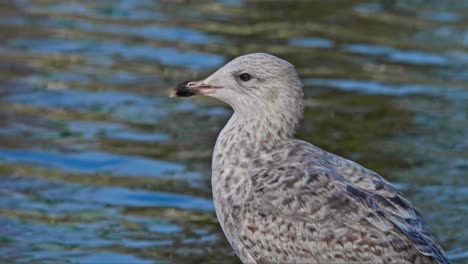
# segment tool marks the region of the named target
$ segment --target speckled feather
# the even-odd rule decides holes
[[[225,87],[211,95],[233,106],[233,115],[218,137],[213,155],[212,172],[212,186],[217,216],[229,242],[244,263],[450,263],[441,248],[437,245],[418,212],[392,185],[380,176],[356,163],[327,152],[306,142],[294,139],[293,135],[302,117],[303,101],[302,85],[293,67],[290,63],[268,54],[258,53],[243,56],[235,59],[206,79],[203,83]],[[244,83],[235,77],[244,71],[252,75],[254,80]]]
[[[424,225],[420,216],[408,202],[388,183],[379,176],[354,163],[330,154],[305,142],[292,140],[285,141],[269,150],[272,159],[262,159],[257,161],[258,167],[251,170],[252,188],[243,206],[231,211],[236,224],[236,230],[240,231],[238,238],[257,262],[278,263],[433,263],[448,263],[439,247],[435,243]],[[360,183],[369,180],[375,182],[374,186],[359,187]],[[346,174],[346,170],[356,171],[351,174]],[[341,165],[336,166],[337,160]]]

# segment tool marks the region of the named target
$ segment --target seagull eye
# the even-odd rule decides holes
[[[243,73],[239,75],[240,79],[245,82],[250,80],[251,79],[251,75],[247,73]]]

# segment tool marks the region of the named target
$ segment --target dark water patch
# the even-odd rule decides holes
[[[84,139],[91,140],[96,139],[101,136],[105,136],[115,132],[116,131],[120,131],[125,130],[125,127],[121,124],[109,122],[102,122],[104,121],[96,122],[76,120],[71,120],[66,123],[67,129],[67,133],[78,136]]]
[[[412,114],[404,109],[396,106],[392,98],[379,96],[379,100],[376,100],[377,95],[366,95],[338,94],[330,92],[316,96],[322,103],[318,105],[314,105],[306,108],[304,114],[305,119],[299,132],[298,137],[312,143],[329,151],[361,163],[367,167],[385,175],[398,168],[407,168],[413,164],[404,159],[398,151],[386,146],[390,143],[382,138],[398,136],[410,127]]]

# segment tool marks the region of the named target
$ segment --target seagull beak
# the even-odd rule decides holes
[[[196,95],[204,95],[211,94],[215,93],[216,90],[222,88],[222,86],[214,86],[206,84],[205,84],[202,79],[201,81],[186,81],[182,83],[181,83],[174,88],[170,95],[170,97],[188,97]]]

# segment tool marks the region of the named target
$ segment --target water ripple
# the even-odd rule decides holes
[[[71,172],[88,173],[111,173],[114,175],[136,175],[158,177],[163,177],[184,171],[184,166],[174,163],[138,157],[125,156],[102,152],[92,151],[65,154],[56,152],[33,150],[24,150],[0,149],[0,158],[3,162],[18,163],[26,163],[52,167]]]

